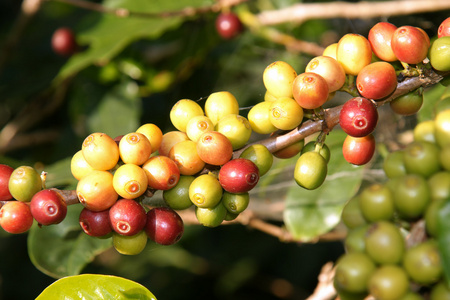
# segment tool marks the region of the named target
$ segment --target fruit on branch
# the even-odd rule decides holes
[[[184,225],[183,221],[176,211],[172,209],[165,207],[157,207],[152,209],[147,212],[147,219],[145,227],[145,231],[148,237],[152,240],[158,244],[163,245],[172,245],[178,242],[181,238],[184,232]]]
[[[302,108],[307,109],[313,109],[318,108],[324,104],[328,99],[329,93],[329,89],[327,81],[320,75],[315,73],[310,72],[306,72],[298,75],[295,79],[292,84],[292,93],[295,100]]]
[[[186,140],[175,144],[169,152],[169,156],[177,165],[179,169],[181,175],[194,175],[198,173],[205,168],[205,162],[201,159],[197,152],[197,145],[194,141],[190,140]]]
[[[206,116],[211,120],[215,126],[223,116],[224,117],[230,114],[239,114],[239,104],[237,100],[233,94],[227,91],[222,91],[220,92],[216,92],[209,95],[205,102],[204,107],[204,111]]]
[[[303,109],[294,99],[286,97],[281,97],[271,103],[269,110],[270,110],[269,117],[270,122],[278,129],[283,130],[291,130],[295,128],[300,125],[303,119]]]
[[[403,219],[408,220],[414,220],[420,217],[425,213],[426,209],[430,202],[430,190],[427,181],[423,176],[417,174],[410,173],[398,178],[396,181],[398,185],[393,194],[394,198],[394,203],[396,210]]]
[[[341,64],[334,58],[327,56],[317,56],[310,61],[305,68],[305,72],[310,72],[315,73],[323,77],[327,81],[328,85],[328,89],[329,93],[339,90],[344,84],[346,79],[345,72]]]
[[[384,98],[390,95],[396,90],[397,86],[397,77],[396,72],[394,68],[390,63],[384,62],[374,62],[364,67],[359,73],[356,80],[356,86],[360,95],[366,98],[370,99],[379,100]]]
[[[417,64],[422,62],[427,56],[429,45],[429,38],[424,31],[412,26],[402,26],[397,28],[392,37],[391,43],[392,49],[397,58],[402,62],[409,64]]]
[[[49,189],[45,189],[36,193],[32,198],[30,202],[30,210],[33,217],[40,225],[48,225],[57,224],[61,222],[65,219],[67,212],[67,207],[66,203],[59,193],[54,190]]]
[[[336,57],[338,62],[342,65],[346,74],[355,76],[367,65],[371,62],[372,58],[372,51],[371,46],[368,40],[363,36],[358,34],[350,33],[343,36],[339,41],[337,47]]]
[[[296,182],[299,186],[303,187],[309,190],[315,189],[322,185],[326,177],[327,173],[327,163],[325,159],[316,151],[303,153],[299,158],[296,163],[294,171],[294,178]]]
[[[133,132],[135,133],[128,133],[122,137],[119,143],[119,153],[121,161],[126,164],[130,164],[141,165],[147,161],[153,151],[150,142],[144,134]]]
[[[108,209],[116,202],[119,196],[118,195],[114,188],[113,181],[113,176],[110,172],[106,171],[93,170],[79,181],[76,188],[77,197],[82,205],[87,208],[94,211],[100,211]]]
[[[247,144],[251,136],[252,131],[251,126],[248,120],[244,117],[240,115],[236,114],[228,114],[220,119],[216,125],[214,130],[221,133],[227,137],[230,141],[234,150],[241,148]]]
[[[146,213],[142,205],[136,201],[132,199],[119,199],[109,210],[109,217],[111,224],[112,229],[116,232],[122,235],[131,236],[136,234],[141,231],[144,227],[146,223]]]
[[[88,164],[83,155],[82,150],[78,150],[73,156],[71,160],[71,172],[74,177],[78,180],[79,180],[94,170],[94,168]]]
[[[111,222],[109,216],[109,210],[97,211],[99,212],[92,211],[84,207],[79,216],[79,223],[83,231],[87,234],[94,237],[103,237],[107,235],[112,232]]]
[[[10,192],[14,199],[25,202],[29,202],[35,193],[36,193],[42,189],[42,181],[40,176],[38,172],[33,168],[29,166],[22,166],[17,168],[11,173],[8,185],[9,192]]]
[[[14,234],[18,234],[23,233],[29,230],[33,223],[33,217],[29,206],[27,203],[19,201],[7,201],[0,209],[0,225],[6,232]]]
[[[440,38],[444,36],[450,36],[450,17],[448,17],[442,22],[438,28],[437,32],[438,38]]]
[[[139,197],[145,193],[147,189],[148,181],[147,175],[143,169],[137,165],[128,163],[122,165],[114,172],[113,179],[113,185],[114,189],[119,196],[125,198],[130,199],[134,199]]]
[[[382,220],[391,220],[394,216],[395,209],[394,202],[394,197],[389,187],[383,184],[379,183],[374,183],[367,187],[362,190],[359,197],[359,208],[364,218],[369,222],[374,222]]]
[[[450,57],[450,36],[445,36],[435,40],[432,44],[429,50],[429,56],[430,62],[433,68],[439,71],[445,72],[446,71],[450,71],[450,63],[448,58]]]
[[[196,217],[200,224],[207,227],[216,227],[220,225],[225,219],[227,215],[227,210],[221,201],[216,206],[212,207],[200,207],[196,206],[195,209],[195,213]]]
[[[386,221],[378,221],[371,224],[365,239],[366,252],[373,261],[378,264],[394,264],[401,263],[406,248],[404,239],[398,227],[393,223]]]
[[[196,146],[198,155],[205,163],[217,166],[223,165],[231,159],[233,154],[233,147],[230,140],[226,136],[219,132],[215,131],[210,131],[212,132],[207,132],[201,135],[198,141]]]
[[[368,163],[372,158],[374,154],[376,146],[375,137],[371,134],[361,137],[355,137],[348,135],[345,139],[342,148],[344,159],[348,162],[355,165],[364,165]]]
[[[14,199],[10,192],[8,187],[10,178],[14,170],[14,168],[4,164],[0,164],[0,201],[5,201]]]
[[[193,204],[198,207],[205,208],[211,208],[216,206],[221,200],[223,192],[222,187],[218,179],[214,175],[210,174],[202,174],[194,179],[189,188],[189,197]]]
[[[67,57],[73,55],[79,50],[79,46],[76,40],[75,35],[72,29],[66,27],[62,27],[57,29],[53,34],[51,40],[51,45],[54,52],[59,55]]]
[[[232,193],[243,193],[249,191],[255,187],[259,180],[259,171],[257,166],[251,161],[247,159],[241,158],[237,158],[229,161],[221,167],[219,172],[218,177],[220,184],[225,191]]]
[[[407,173],[416,174],[422,175],[422,176],[427,178],[441,169],[439,158],[440,149],[435,143],[424,141],[414,141],[407,146],[404,150],[404,155],[403,157],[404,163]]]
[[[436,283],[441,279],[443,272],[442,262],[437,243],[435,240],[431,239],[410,248],[406,251],[402,264],[408,275],[414,282],[423,285],[430,285]]]
[[[182,141],[189,140],[189,139],[185,132],[177,131],[169,131],[163,135],[160,146],[158,151],[159,155],[164,156],[168,156],[171,149],[175,144]]]
[[[423,104],[423,93],[421,88],[416,90],[398,97],[389,102],[391,109],[397,114],[406,116],[415,114],[419,111]]]
[[[203,133],[211,131],[214,131],[215,127],[211,120],[207,117],[203,115],[202,116],[198,116],[194,117],[190,120],[189,121],[186,127],[186,133],[189,139],[195,142],[197,142],[199,138]]]
[[[240,214],[242,212],[248,207],[250,199],[249,193],[248,192],[238,193],[234,193],[226,192],[226,190],[223,194],[222,201],[223,204],[229,213],[236,215]]]
[[[88,164],[96,170],[104,171],[113,169],[119,161],[120,156],[119,152],[119,148],[116,142],[111,137],[104,133],[93,133],[86,137],[82,144],[82,150],[83,156]]]
[[[243,28],[242,23],[239,18],[235,13],[231,12],[221,12],[217,17],[215,23],[215,27],[218,34],[223,38],[227,40],[233,38],[237,36],[242,32]]]
[[[178,183],[180,176],[180,172],[177,165],[173,160],[166,156],[158,155],[150,158],[141,166],[147,176],[148,182],[148,187],[158,190],[167,190],[172,188]]]
[[[338,43],[333,43],[329,45],[323,50],[322,56],[327,56],[335,59],[336,61],[337,59],[337,49]],[[345,70],[344,71],[345,73]]]
[[[435,120],[435,136],[436,142],[440,147],[444,147],[448,145],[450,145],[450,110],[446,110],[437,114]]]
[[[382,60],[388,62],[393,62],[397,60],[397,58],[394,53],[391,46],[391,42],[393,34],[398,27],[388,22],[379,22],[372,27],[369,31],[368,35],[368,39],[375,55]]]
[[[170,119],[175,128],[182,132],[186,132],[186,126],[190,119],[196,116],[203,116],[204,114],[202,107],[196,102],[192,100],[188,99],[182,99],[177,102],[172,108],[170,112]]]
[[[189,197],[189,188],[191,184],[196,177],[194,176],[189,176],[181,175],[179,181],[176,186],[169,190],[163,191],[163,198],[166,204],[171,208],[175,210],[183,210],[188,208],[192,206],[193,204]]]
[[[376,107],[373,102],[365,98],[361,97],[356,97],[347,101],[343,106],[339,115],[339,123],[344,132],[353,137],[363,137],[368,135],[372,133],[377,125],[378,119],[378,111]]]
[[[124,255],[136,255],[142,252],[147,244],[148,239],[146,234],[144,230],[142,230],[136,234],[131,236],[127,236],[114,232],[112,234],[112,239],[114,248],[120,253]]]
[[[292,89],[293,80],[297,77],[297,73],[293,67],[289,64],[283,61],[275,61],[266,67],[263,73],[263,82],[266,89],[272,95],[277,98],[282,97],[286,97],[293,98]]]
[[[287,159],[295,156],[300,153],[303,149],[304,145],[304,140],[300,140],[300,141],[294,143],[290,145],[272,153],[274,157],[282,159]]]
[[[368,287],[368,283],[371,276],[376,269],[376,265],[367,254],[356,252],[352,253],[349,253],[339,259],[336,264],[336,268],[334,280],[334,283],[337,289],[352,293],[361,293],[366,291]]]
[[[369,279],[368,289],[371,295],[381,300],[391,300],[400,299],[408,293],[409,289],[409,281],[408,276],[404,269],[399,266],[393,265],[383,265],[376,269]]]
[[[250,124],[253,131],[260,134],[269,134],[276,131],[277,129],[272,123],[269,116],[270,112],[270,108],[273,103],[268,101],[264,101],[258,103],[251,108],[248,114],[248,119]]]
[[[248,147],[240,154],[240,158],[244,158],[249,160],[253,162],[257,167],[259,171],[259,175],[262,176],[266,174],[271,168],[273,163],[273,156],[267,148],[266,146],[259,144],[253,144]]]
[[[325,159],[327,163],[330,161],[331,155],[330,148],[324,143],[319,144],[315,141],[311,141],[304,145],[304,146],[301,151],[302,154],[308,152],[317,150],[315,149],[317,148],[320,155]]]
[[[162,141],[163,135],[162,131],[161,130],[157,125],[151,123],[147,123],[142,125],[136,130],[136,133],[141,133],[145,135],[149,141],[151,145],[152,153],[156,152],[160,147]]]

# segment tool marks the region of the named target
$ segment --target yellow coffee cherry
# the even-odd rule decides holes
[[[197,142],[199,138],[202,134],[206,132],[213,131],[214,129],[214,125],[210,119],[208,117],[204,116],[196,116],[191,119],[188,123],[186,127],[186,133],[190,140]]]
[[[141,133],[145,135],[149,141],[151,145],[153,153],[157,151],[161,145],[163,134],[160,128],[156,125],[151,123],[147,123],[139,127],[136,131],[137,133]]]
[[[205,114],[211,121],[215,126],[221,118],[229,114],[239,114],[239,105],[237,100],[234,95],[227,91],[222,91],[220,92],[212,93],[207,99],[205,103]]]
[[[96,170],[100,170],[104,171],[113,169],[116,165],[119,159],[119,148],[117,144],[111,137],[104,133],[92,133],[83,141],[82,148],[82,152],[85,159],[89,165]]]
[[[123,136],[119,143],[119,152],[121,160],[125,163],[128,164],[142,165],[150,156],[152,152],[152,148],[150,142],[144,134],[139,133],[135,132],[136,133],[129,133]]]
[[[246,145],[250,138],[252,131],[249,121],[244,117],[240,115],[234,114],[230,114],[218,120],[220,121],[215,125],[215,130],[223,134],[229,139],[232,144],[234,150],[241,148]]]
[[[147,189],[148,180],[145,171],[140,167],[134,164],[124,164],[117,169],[114,173],[113,178],[113,186],[116,192],[123,198],[130,199],[134,199],[139,197],[144,194]]]
[[[198,103],[192,100],[186,99],[182,99],[177,102],[172,108],[170,112],[170,119],[175,128],[182,132],[185,132],[187,124],[193,117],[198,116],[204,115],[203,109],[201,107]]]
[[[72,158],[71,161],[71,172],[74,177],[78,180],[79,180],[95,169],[93,168],[88,164],[83,155],[82,150],[78,150]]]
[[[277,98],[282,97],[292,97],[292,84],[297,75],[297,74],[293,67],[289,64],[283,61],[277,61],[267,66],[263,73],[263,82],[268,92],[272,95]]]
[[[254,132],[261,134],[268,134],[273,132],[278,129],[271,123],[269,116],[270,111],[270,107],[273,102],[268,101],[264,101],[257,104],[251,108],[247,116],[251,127]]]
[[[277,128],[283,130],[290,130],[298,126],[302,122],[303,118],[303,110],[294,99],[285,97],[278,99],[271,103],[269,117],[270,122]]]

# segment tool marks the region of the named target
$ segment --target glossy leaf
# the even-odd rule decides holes
[[[328,167],[328,174],[326,179],[322,186],[314,190],[306,190],[294,184],[288,191],[286,201],[286,206],[284,212],[284,221],[287,228],[294,238],[303,241],[310,241],[327,232],[334,228],[340,221],[341,213],[346,201],[357,192],[362,181],[362,177],[363,167],[357,167],[346,162],[342,155],[342,143],[346,134],[339,130],[335,130],[327,137],[326,144],[330,147],[331,157]]]
[[[438,244],[441,255],[444,273],[448,284],[450,284],[450,202],[448,198],[442,205],[439,211],[438,218]]]
[[[108,275],[84,274],[82,275],[70,276],[58,280],[46,288],[35,300],[62,299],[69,300],[82,299],[91,300],[98,299],[116,299],[125,300],[129,299],[152,300],[156,300],[156,297],[145,287],[133,281],[120,277]]]
[[[105,13],[100,15],[98,20],[85,30],[79,33],[77,38],[86,48],[81,52],[73,56],[69,60],[59,73],[58,79],[63,79],[87,67],[92,64],[99,64],[103,65],[109,61],[118,54],[133,41],[144,38],[154,39],[157,38],[166,31],[180,24],[183,20],[181,16],[165,17],[131,16],[123,17],[118,17],[112,14]],[[141,0],[108,0],[103,2],[104,6],[115,9],[120,8],[127,9],[131,12],[148,13],[154,13],[180,10],[186,7],[193,7],[211,4],[213,1],[205,0],[185,0],[175,1],[155,0],[151,1]]]
[[[81,230],[78,219],[82,208],[84,208],[80,205],[70,205],[68,209],[67,215],[64,221],[59,224],[39,227],[35,224],[31,229],[28,236],[28,252],[30,259],[37,269],[50,276],[56,278],[79,274],[84,267],[95,258],[96,255],[111,247],[112,243],[110,238],[104,239],[90,237]]]

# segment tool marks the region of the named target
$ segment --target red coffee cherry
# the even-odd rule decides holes
[[[85,233],[91,236],[98,237],[104,236],[108,234],[112,231],[109,214],[109,210],[97,211],[92,211],[84,207],[80,214],[79,218],[79,222],[81,227]]]
[[[378,100],[386,97],[395,91],[397,84],[397,77],[396,72],[393,66],[386,62],[375,62],[368,65],[361,70],[357,77],[356,82],[356,86],[360,94],[364,97],[370,99]]]
[[[375,128],[377,124],[378,118],[378,112],[376,106],[369,100],[365,98],[361,97],[356,97],[349,100],[344,104],[340,113],[339,120],[341,128],[349,135],[355,137],[362,137],[372,133]]]
[[[247,159],[241,158],[231,160],[223,165],[219,172],[219,181],[222,187],[227,191],[233,193],[242,193],[247,192],[255,186],[259,180],[259,171],[257,166],[251,161]]]
[[[357,137],[347,136],[344,141],[342,149],[343,151],[343,155],[346,161],[352,164],[357,165],[363,165],[369,162],[374,155],[376,143],[373,135],[369,134],[368,136],[362,137]]]
[[[7,232],[12,234],[16,234],[23,233],[29,230],[33,223],[33,218],[28,204],[24,202],[18,201],[9,201],[1,207],[0,212],[0,226]]]
[[[4,164],[0,164],[0,201],[12,200],[13,198],[9,190],[8,184],[9,186],[9,180],[14,170],[14,168]]]
[[[72,55],[78,51],[78,45],[76,41],[74,32],[69,28],[62,27],[58,29],[53,33],[51,43],[53,51],[59,55],[68,57]]]
[[[146,223],[146,214],[145,210],[142,205],[134,200],[130,199],[120,199],[109,209],[109,214],[111,225],[114,231],[122,235],[131,236],[136,234],[143,229]]]
[[[220,13],[217,18],[215,24],[216,29],[218,33],[222,38],[227,39],[231,39],[235,37],[241,33],[243,29],[242,23],[237,15],[231,12],[227,12],[229,13]]]
[[[147,219],[145,229],[145,231],[148,237],[155,242],[162,245],[170,245],[174,244],[179,241],[184,231],[184,224],[181,218],[176,211],[166,207],[158,207],[154,208],[147,212]]]
[[[57,224],[61,222],[65,219],[67,212],[67,206],[64,200],[58,192],[49,189],[45,189],[38,192],[32,197],[30,204],[30,209],[32,214],[34,218],[39,224],[44,225],[48,225]]]

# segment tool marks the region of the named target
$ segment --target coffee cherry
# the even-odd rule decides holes
[[[300,153],[303,149],[304,145],[304,140],[300,140],[300,141],[294,143],[277,151],[273,152],[273,156],[277,158],[283,159],[287,159],[295,156]]]
[[[205,114],[212,122],[215,126],[221,118],[227,115],[232,114],[239,114],[239,104],[237,100],[234,95],[227,91],[217,92],[213,93],[209,96],[205,102],[204,108]]]
[[[436,144],[428,142],[413,142],[408,145],[404,150],[404,158],[403,156],[406,172],[412,174],[418,174],[425,177],[428,177],[437,172],[441,169],[439,158],[440,149]]]
[[[145,162],[142,168],[145,172],[147,176],[148,182],[148,186],[154,189],[161,190],[166,190],[170,189],[176,185],[180,177],[180,172],[177,165],[173,160],[166,156],[157,155],[152,157]]]
[[[231,160],[222,166],[219,172],[218,178],[220,183],[224,190],[231,193],[242,193],[247,192],[257,185],[259,178],[259,172],[258,168],[252,161],[242,158],[238,158]]]
[[[0,164],[0,201],[5,201],[14,199],[10,192],[8,187],[10,178],[14,170],[14,168],[4,164]]]
[[[34,219],[41,225],[48,225],[57,224],[64,220],[66,216],[67,212],[67,207],[66,203],[59,193],[54,190],[47,189],[39,191],[35,194],[31,200],[30,205],[30,209]]]
[[[397,85],[397,77],[396,72],[393,66],[389,63],[380,61],[372,63],[364,67],[359,73],[356,80],[356,86],[360,94],[365,98],[377,100],[382,99],[388,96],[393,93],[396,89]]]
[[[431,288],[430,299],[431,300],[449,300],[450,298],[450,289],[446,281],[441,281],[435,285]]]
[[[223,204],[229,213],[236,215],[240,214],[242,212],[248,207],[250,198],[248,192],[240,193],[235,193],[225,192],[223,193],[222,202]]]
[[[377,183],[364,188],[360,195],[359,200],[359,206],[364,217],[368,222],[375,222],[381,220],[390,220],[394,215],[395,210],[393,196],[391,190],[387,186]]]
[[[324,50],[322,54],[324,56],[328,56],[337,60],[337,49],[338,43],[333,43],[329,45],[328,45]]]
[[[347,253],[352,252],[357,252],[364,253],[365,251],[365,237],[367,233],[369,226],[370,225],[366,224],[349,230],[345,239],[344,243],[345,249]]]
[[[320,75],[315,73],[310,72],[306,72],[298,75],[295,79],[292,84],[292,93],[295,100],[302,108],[307,109],[314,109],[319,107],[323,105],[328,99],[329,93],[329,89],[327,81]]]
[[[290,130],[295,128],[300,125],[303,119],[303,109],[299,105],[293,98],[282,97],[272,102],[270,107],[269,118],[270,122],[277,128],[281,130]]]
[[[84,232],[89,235],[95,237],[101,237],[105,236],[110,233],[111,233],[112,229],[110,220],[109,215],[109,210],[100,211],[96,212],[90,210],[84,207],[80,214],[79,219],[79,223]]]
[[[144,170],[140,167],[134,164],[124,164],[119,167],[114,173],[113,178],[113,186],[115,190],[119,196],[129,199],[134,199],[139,197],[144,194],[147,189],[148,179],[146,174]]]
[[[253,162],[258,168],[260,176],[262,176],[268,172],[272,166],[273,162],[273,156],[267,148],[266,146],[259,144],[253,144],[248,147],[240,154],[240,158],[244,158],[249,160]]]
[[[227,214],[227,210],[221,201],[216,206],[212,207],[205,207],[205,208],[196,206],[198,207],[195,208],[195,213],[196,217],[200,224],[207,227],[216,227],[220,225],[224,220]]]
[[[319,154],[325,159],[327,163],[329,162],[331,155],[331,153],[329,147],[325,144],[324,143],[320,145],[318,149]],[[304,145],[304,146],[301,151],[302,154],[308,152],[315,151],[317,146],[315,141],[311,141]]]
[[[114,188],[113,183],[113,175],[106,171],[102,171],[94,170],[78,182],[76,190],[80,203],[85,207],[93,211],[100,211],[105,210],[111,207],[118,199],[118,195]]]
[[[306,67],[304,72],[312,72],[317,74],[321,76],[325,79],[328,84],[328,89],[329,93],[339,90],[344,84],[346,79],[345,72],[341,64],[335,59],[331,57],[327,56],[317,56],[310,61]]]
[[[33,217],[30,210],[29,205],[23,202],[19,201],[7,201],[0,209],[0,226],[7,232],[13,234],[18,234],[23,233],[29,230],[33,223]]]
[[[113,245],[116,250],[121,254],[126,255],[136,255],[140,253],[144,250],[148,240],[147,236],[144,230],[143,230],[132,236],[127,236],[123,235],[113,232],[112,237]]]
[[[278,129],[271,123],[269,115],[272,102],[267,101],[263,101],[258,103],[251,108],[248,114],[248,119],[251,127],[254,132],[261,134],[268,134],[273,132]]]
[[[206,132],[207,133],[202,134],[197,142],[197,152],[199,156],[205,163],[213,165],[222,165],[229,161],[232,157],[233,153],[233,148],[231,143],[229,139],[224,135],[216,131]]]
[[[353,252],[344,255],[337,261],[334,282],[337,289],[353,293],[361,293],[367,291],[369,280],[372,274],[376,269],[374,262],[365,253]]]
[[[208,117],[204,116],[196,116],[191,119],[188,123],[186,127],[186,133],[190,140],[197,142],[199,138],[203,133],[211,131],[214,131],[214,125],[210,119]]]
[[[427,181],[422,176],[415,174],[408,174],[398,179],[393,195],[394,195],[394,204],[398,213],[399,213],[402,218],[415,219],[421,217],[424,213],[430,201],[430,190]]]
[[[194,176],[188,176],[182,175],[179,180],[176,186],[169,190],[163,191],[163,198],[166,204],[171,208],[175,210],[183,210],[188,208],[193,205],[189,197],[189,188],[191,184],[195,178]]]
[[[160,128],[156,125],[151,123],[147,123],[147,124],[142,125],[135,131],[138,133],[144,134],[150,142],[152,151],[153,153],[157,151],[159,148],[161,144],[163,136],[163,134]]]
[[[399,299],[408,293],[409,289],[409,282],[408,277],[406,273],[401,267],[394,265],[383,265],[373,272],[373,273],[369,280],[368,288],[371,295],[380,300],[395,300]]]
[[[177,131],[169,131],[163,135],[160,146],[158,150],[159,155],[164,156],[168,156],[171,149],[174,145],[182,141],[189,140],[188,136],[185,132]]]
[[[130,164],[141,165],[148,160],[152,151],[150,142],[144,134],[139,133],[135,132],[136,133],[129,133],[123,136],[119,143],[119,152],[122,162],[126,164]]]
[[[415,114],[419,111],[422,106],[423,102],[423,94],[418,90],[416,90],[401,96],[400,96],[389,102],[391,109],[396,113],[402,115],[411,115]]]
[[[369,42],[364,36],[357,34],[350,33],[343,36],[339,41],[337,47],[337,55],[336,53],[337,60],[343,67],[346,74],[352,75],[356,76],[363,68],[371,62],[372,58],[372,51],[371,46]]]
[[[294,178],[297,184],[309,190],[315,189],[321,186],[325,180],[327,173],[327,162],[319,153],[315,152],[306,152],[300,156],[296,163],[294,171]]]
[[[441,171],[434,174],[427,180],[430,189],[430,196],[432,201],[438,200],[444,200],[448,198],[450,198],[450,172],[448,171]]]
[[[215,127],[215,131],[219,132],[226,136],[230,141],[232,145],[234,150],[239,149],[246,145],[250,138],[252,131],[251,126],[249,122],[245,117],[235,114],[229,114],[229,115],[222,117],[216,125]]]
[[[444,147],[450,144],[450,110],[444,110],[436,115],[435,120],[435,136],[437,144],[441,147]]]
[[[89,165],[96,170],[106,171],[114,168],[119,160],[119,148],[116,142],[111,137],[104,133],[94,133],[86,137],[82,145],[82,152],[85,159]]]
[[[360,196],[356,195],[349,200],[344,207],[341,216],[342,221],[347,228],[352,229],[360,227],[367,224],[367,222],[361,211],[361,210],[359,206]]]
[[[349,135],[355,137],[363,137],[368,135],[373,132],[377,124],[378,120],[378,112],[376,106],[369,100],[365,98],[361,97],[356,97],[347,101],[343,106],[340,113],[339,118],[339,123],[342,129]]]
[[[42,181],[40,176],[38,172],[33,168],[29,166],[22,166],[17,168],[11,173],[10,178],[8,184],[9,191],[15,200],[25,202],[29,202],[35,193],[36,193],[42,189]]]
[[[143,229],[146,223],[146,213],[144,209],[141,204],[134,200],[130,199],[119,199],[109,210],[109,215],[112,229],[116,232],[122,235],[130,236],[136,234]]]
[[[450,145],[448,145],[442,148],[441,149],[439,156],[439,160],[441,165],[444,170],[450,171]]]
[[[419,123],[414,127],[413,132],[414,141],[420,142],[423,141],[434,143],[436,143],[435,132],[435,124],[434,120],[426,120],[428,121],[423,121]]]
[[[59,55],[64,56],[70,56],[77,52],[79,47],[76,41],[74,32],[69,28],[63,27],[58,29],[53,33],[51,41],[51,45],[54,52]]]
[[[411,26],[401,26],[393,33],[391,43],[392,49],[397,58],[402,62],[409,64],[417,64],[422,62],[426,58],[428,51],[429,44],[428,41],[428,36],[422,31],[415,27]]]
[[[402,261],[405,250],[405,241],[398,227],[392,223],[385,221],[379,221],[372,224],[368,229],[365,241],[366,247],[366,252],[376,264],[396,264]]]
[[[353,137],[349,135],[345,138],[342,148],[343,152],[344,159],[348,162],[355,165],[363,165],[369,162],[373,156],[375,151],[376,146],[374,136],[371,134],[363,137]]]
[[[389,153],[385,158],[383,164],[383,169],[386,175],[389,179],[400,177],[406,174],[406,169],[404,163],[403,156],[404,158],[404,152],[402,151],[396,151]]]
[[[210,174],[203,174],[194,179],[189,188],[189,197],[193,204],[198,207],[207,208],[211,208],[216,206],[220,201],[222,197],[223,191],[218,179],[214,175]]]
[[[71,172],[74,177],[78,180],[79,180],[94,170],[94,168],[88,164],[83,155],[82,150],[80,150],[72,157],[71,162]]]
[[[409,276],[413,281],[422,285],[430,285],[437,282],[441,279],[443,273],[442,262],[438,247],[437,242],[433,240],[427,240],[408,249],[405,254],[403,261],[403,266]]]
[[[383,61],[392,62],[398,60],[394,53],[391,46],[391,40],[393,34],[397,28],[395,25],[387,22],[379,22],[371,28],[368,34],[368,39],[371,45],[373,51],[375,55]]]
[[[277,98],[282,97],[286,97],[293,98],[292,90],[293,82],[297,75],[295,69],[289,64],[283,61],[275,61],[265,68],[263,75],[263,82],[266,89],[272,95]]]
[[[172,108],[170,112],[170,119],[172,123],[179,131],[184,132],[186,131],[186,127],[188,123],[193,117],[198,116],[203,116],[204,114],[203,110],[200,105],[196,102],[192,100],[188,99],[182,99],[177,102]]]
[[[163,207],[154,208],[147,212],[147,219],[145,229],[147,236],[152,240],[158,244],[165,245],[171,245],[177,243],[181,238],[183,234],[184,230],[184,225],[183,221],[179,215],[173,210],[169,208]]]
[[[222,38],[227,39],[231,39],[235,37],[241,33],[243,29],[242,23],[237,15],[231,12],[226,12],[228,13],[220,13],[217,17],[216,21],[215,22],[215,26],[218,33]]]
[[[427,232],[429,236],[434,237],[438,237],[439,229],[439,223],[438,225],[439,219],[439,213],[445,200],[439,199],[440,200],[435,200],[431,201],[431,202],[426,209],[424,216],[426,232]]]
[[[181,175],[193,175],[201,171],[205,167],[205,163],[199,156],[197,152],[197,145],[194,141],[188,140],[180,142],[173,146],[169,153],[169,157],[175,162],[179,169]]]
[[[450,17],[449,17],[445,19],[440,25],[437,32],[438,36],[438,38],[440,38],[444,36],[450,36]]]
[[[448,58],[450,54],[450,36],[444,36],[434,41],[430,48],[429,53],[430,62],[433,68],[439,71],[445,72],[450,70],[450,63],[448,62]]]

